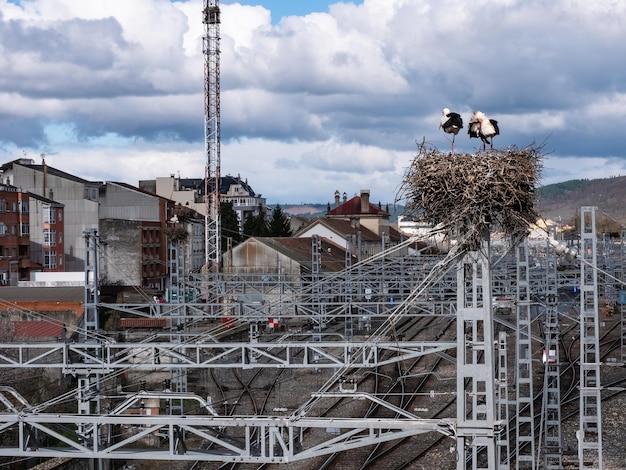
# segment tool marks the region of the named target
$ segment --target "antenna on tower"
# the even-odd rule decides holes
[[[206,159],[205,192],[206,204],[205,229],[206,269],[217,273],[220,269],[220,258],[221,254],[220,245],[221,236],[220,229],[220,199],[220,73],[219,49],[220,35],[220,12],[218,0],[204,0],[203,21],[205,32],[203,39],[203,49],[205,60],[205,143]]]

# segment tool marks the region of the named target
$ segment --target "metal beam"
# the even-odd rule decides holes
[[[404,341],[363,343],[335,341],[316,342],[254,343],[147,343],[104,343],[100,344],[60,343],[19,344],[13,343],[0,344],[0,368],[58,368],[69,374],[82,373],[104,373],[119,369],[149,370],[175,368],[187,369],[220,368],[306,368],[377,367],[455,348],[457,342],[434,341],[430,342]],[[253,356],[258,359],[252,361]]]
[[[430,432],[437,432],[453,438],[455,431],[454,420],[425,420],[406,414],[393,418],[309,418],[305,416],[244,417],[224,417],[204,415],[173,416],[169,415],[140,415],[132,414],[82,415],[27,413],[0,413],[0,436],[10,434],[12,438],[3,442],[15,442],[0,447],[0,456],[38,457],[42,458],[61,457],[104,459],[182,460],[252,463],[287,463]],[[371,398],[366,393],[355,397],[348,394],[345,398]],[[78,429],[89,430],[84,434],[79,434]]]

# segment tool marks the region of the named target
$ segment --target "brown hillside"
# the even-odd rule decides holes
[[[569,222],[579,217],[581,206],[594,206],[598,208],[599,214],[606,213],[610,218],[619,222],[622,226],[626,224],[626,176],[589,180],[574,180],[545,186],[537,189],[538,203],[538,211],[544,218],[556,219],[560,217],[563,222]]]

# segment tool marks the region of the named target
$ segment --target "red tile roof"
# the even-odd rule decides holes
[[[339,216],[362,215],[374,215],[384,217],[390,217],[389,213],[377,207],[377,206],[369,202],[369,209],[366,213],[361,211],[361,196],[356,196],[351,199],[336,207],[328,212],[326,216]]]
[[[348,219],[338,219],[318,217],[308,225],[300,229],[295,235],[299,233],[306,232],[313,224],[318,223],[325,226],[342,237],[349,234],[354,235],[361,231],[361,239],[364,241],[369,241],[373,242],[381,240],[381,237],[369,229],[361,225],[359,228],[355,227]],[[393,241],[400,241],[402,237],[399,231],[391,226],[387,228],[389,239]]]
[[[64,325],[62,323],[58,323],[45,321],[14,321],[12,323],[15,329],[14,336],[17,338],[57,338],[61,339],[65,337]]]
[[[120,326],[123,328],[140,328],[161,329],[166,328],[168,319],[166,318],[120,318]]]

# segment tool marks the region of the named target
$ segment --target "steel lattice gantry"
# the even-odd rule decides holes
[[[474,469],[495,469],[497,453],[496,444],[499,425],[496,421],[494,345],[493,323],[491,304],[491,281],[488,255],[489,243],[484,241],[482,251],[468,252],[459,262],[457,268],[457,461],[457,470],[466,469],[468,460]]]
[[[556,254],[546,246],[546,267],[545,290],[546,305],[545,322],[545,344],[543,353],[544,371],[543,402],[542,413],[544,428],[544,470],[559,470],[563,468],[563,454],[561,420],[561,404],[560,381],[561,368],[560,361],[560,337],[558,311],[558,288],[556,264]]]
[[[601,392],[600,371],[601,359],[599,341],[598,301],[597,248],[597,243],[595,221],[595,207],[581,207],[581,215],[580,282],[580,426],[577,433],[579,469],[603,469],[602,448]]]
[[[626,288],[624,287],[626,283],[626,227],[623,226],[621,231],[620,252],[620,260],[619,279],[621,282],[620,289],[618,295],[618,302],[621,326],[621,363],[626,365]]]
[[[457,381],[458,420],[422,420],[407,411],[385,406],[400,417],[396,420],[370,420],[359,417],[313,418],[304,414],[244,417],[206,415],[136,416],[125,410],[95,414],[48,414],[35,407],[21,411],[1,413],[0,429],[17,429],[15,447],[1,449],[2,455],[123,459],[139,448],[142,440],[158,434],[167,444],[160,448],[141,449],[141,458],[159,460],[207,460],[227,462],[288,462],[431,431],[458,438],[459,468],[511,468],[513,460],[508,450],[506,423],[508,409],[506,336],[494,341],[491,302],[493,270],[486,252],[467,253],[451,272],[437,274],[438,281],[397,311],[408,317],[426,315],[457,316],[458,335],[455,342],[415,342],[381,337],[374,341],[358,341],[348,335],[342,340],[326,340],[325,331],[315,329],[306,342],[285,335],[282,342],[222,342],[200,332],[171,332],[172,338],[138,343],[107,341],[102,335],[97,343],[1,344],[0,368],[54,368],[83,377],[129,370],[165,372],[169,370],[188,371],[213,368],[340,369],[347,367],[373,368],[396,361],[408,361],[425,354],[446,355],[443,350],[456,348],[459,359]],[[424,258],[400,261],[385,257],[380,266],[348,266],[350,273],[318,273],[314,285],[281,282],[287,277],[280,274],[266,276],[261,280],[230,274],[219,277],[219,299],[234,298],[238,292],[256,292],[268,300],[257,310],[240,305],[241,321],[258,322],[279,311],[288,319],[288,311],[298,304],[299,319],[308,318],[324,326],[329,318],[350,321],[356,311],[380,322],[397,310],[387,302],[375,302],[362,298],[368,291],[388,293],[392,284],[397,302],[405,302],[412,286],[420,285],[428,274],[439,270],[436,259]],[[533,412],[528,412],[528,403],[532,402],[532,381],[526,376],[532,368],[531,340],[546,346],[546,431],[545,456],[559,457],[557,423],[553,415],[558,412],[558,393],[551,359],[553,346],[558,344],[558,326],[549,310],[558,281],[549,260],[544,280],[537,276],[537,259],[529,263],[529,249],[524,242],[502,274],[501,293],[518,284],[518,326],[495,320],[516,333],[515,387],[518,425],[525,426],[518,436],[524,441],[515,464],[521,467],[541,465],[530,444]],[[581,427],[586,462],[601,460],[601,441],[595,441],[594,423],[599,421],[599,390],[593,385],[600,383],[592,353],[600,352],[593,337],[598,325],[592,308],[582,330],[587,356],[581,355],[581,370],[588,371],[581,401]],[[224,316],[225,304],[189,304],[185,301],[159,305],[120,306],[125,313],[170,318],[172,328],[186,321]],[[594,258],[592,212],[583,210],[587,221],[583,239],[588,246],[582,284],[587,284],[584,304],[593,306],[598,288],[593,276]],[[532,305],[540,295],[546,295],[546,338],[531,334]],[[128,401],[156,398],[169,402],[199,399],[181,389],[164,390],[157,398],[152,391],[129,395]],[[341,428],[342,434],[314,444],[303,438],[303,428]],[[172,251],[172,283],[182,301],[189,286],[177,262],[178,256]],[[110,429],[127,426],[140,430],[138,434],[116,442],[108,439]],[[340,390],[318,394],[325,399],[344,397],[376,401],[377,397]],[[210,443],[218,450],[212,453],[193,448],[184,436]],[[456,293],[456,302],[443,311],[433,308],[439,301],[449,303],[449,291]],[[45,447],[41,435],[60,441],[60,448]],[[63,430],[70,423],[77,424],[74,436],[66,436]],[[240,440],[235,444],[223,435],[226,429]],[[97,299],[89,299],[86,308],[96,307]],[[334,308],[350,300],[350,309]],[[97,287],[92,279],[87,288]]]
[[[502,423],[502,432],[498,434],[496,443],[497,445],[497,461],[499,470],[506,470],[510,469],[510,455],[509,420],[509,408],[508,389],[509,385],[508,376],[508,361],[506,331],[499,331],[497,346],[496,391],[496,418],[498,422]]]
[[[534,420],[534,404],[532,361],[531,324],[531,291],[529,277],[529,262],[528,243],[526,239],[516,247],[517,253],[517,318],[516,341],[516,414],[517,418],[516,435],[516,464],[518,469],[529,469],[533,470],[536,468],[535,451]]]

